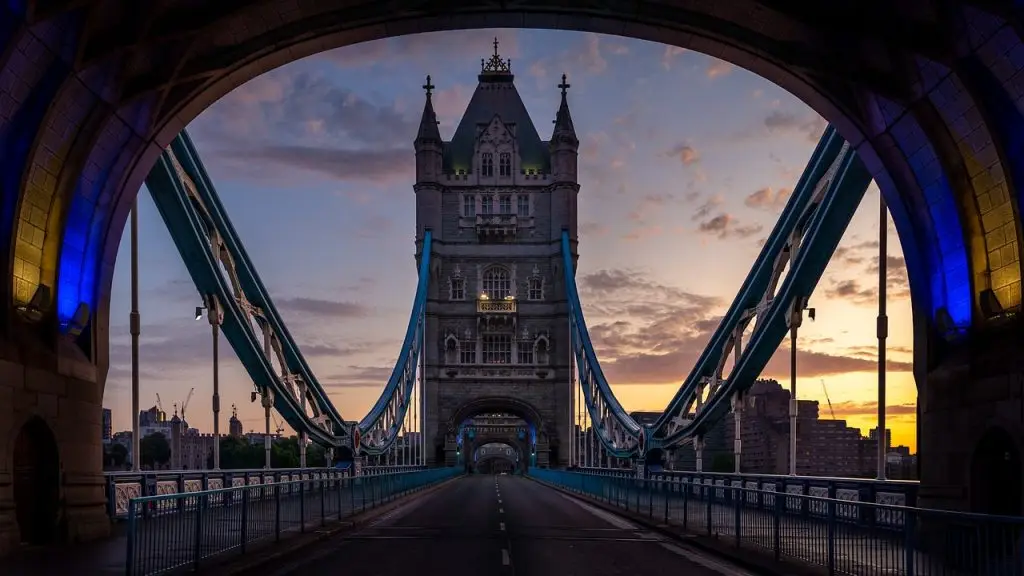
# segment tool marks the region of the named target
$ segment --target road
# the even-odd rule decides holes
[[[471,576],[608,576],[644,574],[651,570],[668,569],[691,576],[751,576],[747,572],[682,547],[645,530],[632,523],[523,477],[477,475],[455,480],[437,490],[388,513],[356,533],[334,538],[305,553],[301,563],[261,570],[264,576],[306,576],[334,565],[348,573],[388,576],[449,576],[456,574]]]

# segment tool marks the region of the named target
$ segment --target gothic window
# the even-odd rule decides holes
[[[534,363],[534,342],[530,337],[528,329],[524,328],[521,337],[517,343],[517,363],[528,365]]]
[[[481,154],[481,175],[484,177],[493,177],[493,153],[487,152]]]
[[[530,200],[529,196],[525,195],[519,195],[517,199],[517,213],[519,217],[528,217],[530,214]]]
[[[475,195],[463,195],[463,217],[472,217],[476,215],[476,199]]]
[[[455,364],[458,360],[459,342],[455,335],[449,334],[445,341],[445,363],[449,365]]]
[[[482,343],[483,363],[488,364],[512,364],[512,340],[510,335],[506,334],[488,334],[483,336]]]
[[[512,212],[511,196],[507,195],[503,195],[499,197],[499,209],[501,214],[506,215],[510,215]]]
[[[460,277],[453,277],[450,281],[450,300],[465,300],[465,279]]]
[[[547,337],[542,335],[536,339],[534,347],[536,364],[547,364],[549,360],[549,356],[550,344]]]
[[[492,266],[484,272],[482,285],[483,293],[490,299],[497,300],[501,300],[505,299],[511,295],[511,282],[508,271],[504,267],[496,266]]]
[[[502,152],[499,156],[499,173],[501,177],[505,178],[511,176],[511,154],[507,152]]]
[[[532,276],[528,282],[528,300],[543,300],[543,279],[538,276]]]
[[[481,199],[481,210],[482,214],[487,215],[491,215],[493,212],[493,197],[489,195],[484,195]]]
[[[463,340],[461,343],[459,362],[462,364],[476,364],[476,343],[472,340]]]

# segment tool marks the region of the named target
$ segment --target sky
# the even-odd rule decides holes
[[[413,163],[412,145],[423,104],[425,75],[431,74],[442,137],[450,138],[475,87],[480,58],[490,56],[497,36],[502,57],[511,58],[518,89],[543,139],[548,137],[558,104],[561,73],[569,77],[569,103],[580,141],[579,260],[577,280],[598,358],[626,410],[661,410],[685,378],[751,266],[826,124],[812,109],[771,82],[721,60],[676,47],[592,33],[530,30],[471,30],[398,37],[325,52],[278,68],[241,86],[206,110],[188,128],[248,253],[312,369],[346,420],[360,419],[379,395],[398,355],[415,289]],[[829,417],[825,387],[836,417],[864,430],[876,426],[878,191],[873,184],[811,299],[818,320],[804,323],[798,342],[798,397],[821,401],[821,416]],[[212,430],[210,326],[192,314],[201,300],[145,188],[140,195],[141,406],[153,406],[159,393],[169,414],[195,388],[186,415],[191,426]],[[911,371],[912,333],[909,293],[901,249],[890,219],[888,257],[888,415],[894,443],[916,447],[914,419],[917,394]],[[114,430],[131,429],[129,230],[126,226],[115,273],[111,310],[111,363],[103,405],[112,409]],[[263,430],[263,409],[249,400],[252,384],[225,341],[221,347],[222,431],[235,403],[246,430]],[[789,341],[783,343],[763,375],[789,384]]]

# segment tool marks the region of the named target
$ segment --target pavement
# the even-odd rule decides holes
[[[396,508],[356,531],[325,540],[303,551],[301,558],[263,565],[258,572],[263,576],[305,576],[335,567],[348,573],[368,573],[381,576],[435,575],[496,576],[612,576],[641,574],[660,569],[693,576],[748,576],[752,574],[705,553],[697,552],[622,518],[529,479],[513,476],[475,475],[454,480],[432,492]]]

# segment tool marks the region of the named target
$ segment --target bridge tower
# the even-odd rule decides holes
[[[561,269],[560,238],[563,229],[570,230],[575,251],[577,220],[577,139],[567,103],[567,84],[563,75],[561,102],[549,142],[541,139],[516,88],[510,60],[501,59],[496,38],[493,56],[482,61],[477,87],[450,141],[442,140],[431,98],[433,86],[427,77],[425,107],[415,143],[418,259],[424,230],[432,229],[433,248],[424,363],[426,406],[424,420],[429,465],[454,465],[473,451],[471,436],[463,432],[474,417],[490,414],[508,414],[520,418],[528,432],[526,442],[530,466],[565,466],[568,461],[572,407],[572,364],[567,301]],[[523,439],[510,437],[510,446]]]

